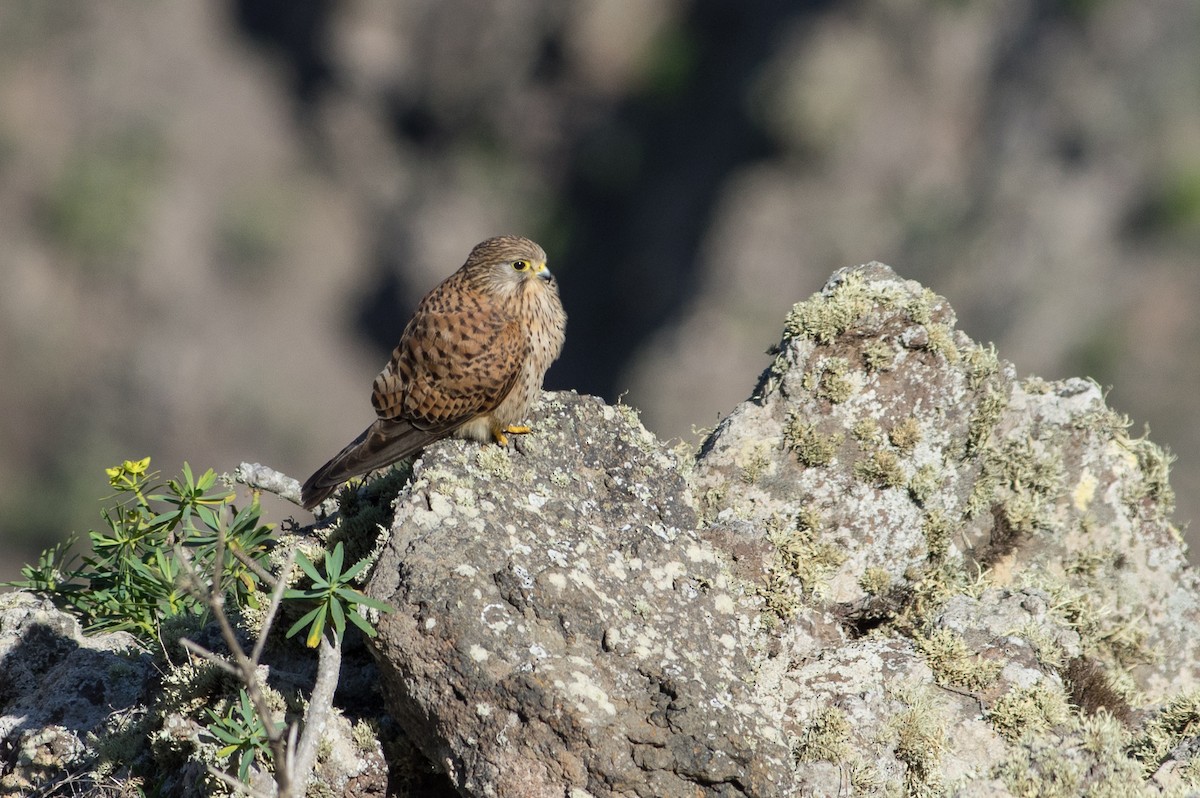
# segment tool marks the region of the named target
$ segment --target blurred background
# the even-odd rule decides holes
[[[532,0],[487,4],[466,0],[237,0],[203,3],[28,1],[0,3],[0,579],[10,577],[43,546],[98,525],[107,465],[147,455],[169,477],[187,460],[200,469],[258,460],[302,479],[370,422],[369,387],[421,295],[460,264],[473,243],[498,232],[523,232],[546,246],[570,316],[566,348],[546,385],[624,399],[660,437],[692,439],[749,394],[790,305],[812,294],[836,268],[879,259],[949,298],[969,336],[994,343],[1021,375],[1090,376],[1111,389],[1108,402],[1180,457],[1173,471],[1181,527],[1200,513],[1200,269],[1200,5],[1193,0],[950,0],[859,2]]]

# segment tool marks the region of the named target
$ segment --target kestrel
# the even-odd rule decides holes
[[[378,417],[363,433],[312,475],[302,487],[302,505],[312,510],[346,480],[386,466],[415,453],[433,441],[449,436],[507,444],[507,434],[527,433],[526,415],[540,393],[545,372],[558,356],[563,345],[566,317],[542,247],[524,237],[504,236],[489,239],[475,246],[462,267],[433,289],[419,303],[389,361],[373,383],[372,401]]]

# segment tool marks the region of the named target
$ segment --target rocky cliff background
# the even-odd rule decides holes
[[[1181,456],[1174,471],[1181,523],[1200,513],[1200,449],[1196,255],[1200,236],[1200,52],[1193,44],[1200,8],[1184,0],[975,3],[603,2],[417,3],[246,0],[207,4],[77,3],[49,0],[0,6],[0,397],[0,543],[11,553],[95,524],[105,464],[147,454],[169,472],[183,459],[226,471],[250,455],[302,476],[359,431],[370,414],[366,391],[417,299],[484,236],[512,229],[540,239],[550,252],[571,317],[566,349],[547,384],[629,402],[658,436],[695,439],[738,402],[770,357],[761,355],[793,301],[816,290],[833,268],[880,258],[948,297],[974,340],[995,341],[1007,358],[1047,378],[1087,375],[1112,388],[1107,400]],[[31,554],[5,556],[3,577]]]

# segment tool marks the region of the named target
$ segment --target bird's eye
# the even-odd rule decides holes
[[[529,263],[524,260],[517,260],[512,263],[513,270],[522,271],[529,269]]]

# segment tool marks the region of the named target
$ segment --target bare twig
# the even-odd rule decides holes
[[[230,550],[236,559],[252,571],[268,585],[275,587],[278,580],[276,577],[260,565],[256,560],[239,548],[236,547]],[[281,571],[285,582],[290,574],[291,570],[290,566]]]
[[[331,630],[326,630],[319,643],[317,675],[309,701],[303,732],[296,750],[295,774],[311,774],[314,765],[319,741],[322,735],[333,704],[334,695],[339,679],[341,659],[341,645]],[[307,776],[298,780],[307,783]]]
[[[256,789],[209,765],[207,769],[210,774],[234,790],[235,794],[244,794],[256,798],[275,798],[277,797]]]
[[[235,480],[252,488],[268,492],[301,506],[301,493],[299,481],[273,469],[257,463],[250,463],[242,462],[233,475]]]
[[[225,659],[216,654],[205,647],[186,638],[181,638],[180,642],[183,647],[194,654],[211,663],[219,667],[234,676],[240,676],[241,672],[234,666]]]
[[[240,644],[224,610],[224,598],[219,590],[220,578],[224,565],[225,537],[223,529],[218,529],[218,538],[213,567],[214,571],[213,588],[204,590],[189,556],[182,546],[176,546],[176,554],[193,585],[201,590],[235,662],[239,677],[264,727],[275,764],[274,773],[279,797],[288,798],[303,795],[303,789],[295,790],[291,772],[287,765],[289,757],[286,743],[280,729],[276,727],[273,714],[268,704],[257,673],[257,663],[248,656]]]

